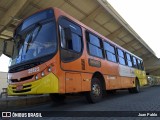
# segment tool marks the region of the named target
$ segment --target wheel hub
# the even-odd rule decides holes
[[[92,88],[92,91],[95,96],[99,96],[100,94],[100,86],[98,84],[94,84]]]

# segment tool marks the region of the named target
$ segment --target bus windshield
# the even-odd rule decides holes
[[[28,61],[43,57],[49,55],[53,54],[55,53],[57,48],[56,31],[56,26],[55,21],[53,17],[53,15],[45,18],[45,16],[39,13],[34,15],[34,18],[38,18],[38,20],[32,19],[33,17],[31,16],[27,22],[27,20],[25,21],[20,25],[21,29],[18,27],[15,34],[14,39],[14,46],[12,59],[11,64],[11,66],[14,65],[22,63]],[[28,22],[29,24],[26,23]],[[44,12],[43,13],[44,15]]]

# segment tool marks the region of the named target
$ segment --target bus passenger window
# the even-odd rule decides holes
[[[96,36],[95,36],[88,32],[86,32],[86,35],[88,43],[87,42],[88,46],[88,51],[90,55],[95,56],[101,58],[103,58],[103,53],[101,43],[101,39],[100,39]]]
[[[139,61],[141,62],[141,70],[145,70],[144,69],[143,61]]]
[[[64,30],[60,25],[59,27],[60,33],[61,45],[62,48],[66,48],[66,43]]]
[[[139,59],[137,59],[138,67],[141,71],[142,67],[141,69],[141,63]]]
[[[122,49],[117,49],[118,53],[119,63],[123,65],[126,65],[125,60],[124,51],[120,50]]]
[[[141,60],[137,59],[139,69],[142,70],[144,70],[143,63]]]
[[[130,68],[131,67],[134,66],[132,64],[131,55],[127,53],[126,52],[127,64]]]
[[[80,27],[74,23],[64,18],[61,18],[59,21],[59,29],[61,44],[61,57],[62,61],[68,62],[78,59],[81,55],[83,46],[81,45],[83,44],[82,41],[82,32]]]
[[[82,45],[80,44],[82,44],[81,41],[81,36],[80,36],[77,34],[73,32],[68,33],[68,31],[66,34],[67,29],[65,32],[65,29],[60,26],[61,41],[61,47],[67,49],[72,50],[77,52],[81,52]]]
[[[81,37],[78,35],[74,33],[72,33],[72,50],[76,51],[77,52],[81,52],[82,45],[81,41]]]
[[[106,55],[106,56],[108,60],[113,62],[117,62],[116,56],[115,47],[106,42],[104,42],[104,48]]]
[[[138,68],[136,59],[137,58],[133,57],[133,67]]]

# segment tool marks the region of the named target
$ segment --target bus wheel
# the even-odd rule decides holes
[[[140,85],[139,80],[136,79],[135,83],[135,87],[133,89],[133,93],[139,93],[140,91]]]
[[[91,82],[91,91],[86,94],[86,97],[89,103],[94,103],[99,102],[102,98],[102,88],[101,83],[98,78],[93,78]]]
[[[56,94],[52,94],[51,92],[50,96],[53,101],[57,103],[63,103],[66,97],[64,96],[66,95]]]
[[[140,91],[140,85],[138,80],[136,79],[135,83],[135,87],[134,88],[130,88],[128,89],[129,93],[139,93]]]

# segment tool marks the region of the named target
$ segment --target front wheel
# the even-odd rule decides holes
[[[98,78],[93,78],[91,81],[91,91],[89,92],[87,92],[86,97],[89,103],[94,103],[99,102],[102,98],[102,87],[101,83]]]

